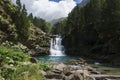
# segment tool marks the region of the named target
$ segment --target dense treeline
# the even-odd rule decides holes
[[[69,15],[66,22],[66,26],[64,28],[64,32],[63,37],[64,35],[63,44],[64,44],[66,48],[66,52],[69,54],[75,54],[76,52],[76,55],[88,55],[88,53],[92,53],[89,55],[94,55],[94,53],[97,55],[115,55],[113,54],[120,55],[117,53],[120,53],[120,1],[118,0],[90,0],[89,3],[84,6],[81,7],[81,5],[77,5],[72,11]]]
[[[51,30],[52,35],[53,34],[57,34],[62,35],[65,33],[64,28],[66,25],[66,21],[68,20],[64,19],[63,21],[58,22],[55,24],[53,26]]]
[[[30,25],[29,20],[27,16],[27,11],[24,4],[23,7],[20,1],[21,0],[17,0],[16,2],[17,6],[16,4],[16,9],[13,15],[12,14],[13,20],[14,24],[15,22],[17,32],[18,34],[18,39],[28,39],[30,35],[29,27]]]
[[[35,17],[33,20],[33,24],[44,31],[44,32],[49,33],[50,32],[50,28],[51,24],[40,18]]]
[[[20,1],[21,0],[16,0],[16,4],[14,13],[12,13],[12,17],[14,24],[15,22],[17,32],[18,34],[18,39],[21,40],[25,39],[25,40],[29,38],[30,34],[30,32],[29,28],[31,24],[35,24],[34,25],[42,30],[47,33],[50,29],[49,27],[50,27],[49,23],[45,22],[46,21],[42,19],[37,17],[33,17],[32,13],[28,15],[27,11],[24,4],[23,6]]]

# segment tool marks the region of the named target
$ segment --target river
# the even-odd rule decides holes
[[[48,61],[56,63],[61,62],[68,62],[66,61],[77,59],[81,57],[79,56],[71,56],[65,55],[65,51],[64,47],[61,43],[62,39],[61,36],[56,36],[56,38],[52,38],[50,44],[51,42],[50,51],[50,55],[44,56],[40,56],[36,57],[38,60],[46,62],[47,61],[48,63]],[[116,67],[105,65],[101,63],[94,61],[93,62],[89,64],[89,63],[87,64],[91,65],[91,66],[99,71],[104,74],[115,74],[120,75],[120,68],[118,67]]]
[[[50,49],[50,55],[44,56],[40,56],[36,58],[39,60],[46,61],[59,62],[63,62],[67,61],[71,59],[76,59],[81,57],[77,56],[71,56],[65,55],[65,50],[63,45],[61,44],[62,40],[61,36],[56,35],[56,38],[51,38],[50,44],[51,42]]]

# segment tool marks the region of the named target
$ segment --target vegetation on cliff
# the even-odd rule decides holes
[[[49,31],[50,33],[50,24],[39,18],[35,17],[33,17],[32,13],[28,15],[24,4],[23,6],[20,1],[21,0],[17,0],[16,3],[16,5],[15,5],[9,0],[2,0],[4,1],[0,1],[0,43],[2,43],[6,41],[7,39],[7,41],[11,41],[15,44],[19,42],[26,46],[27,46],[28,49],[31,50],[31,53],[36,54],[37,54],[37,55],[42,53],[43,54],[48,54],[49,50],[49,44],[50,46],[49,39],[50,39],[48,35],[47,34]],[[38,51],[39,49],[39,53],[35,53]]]

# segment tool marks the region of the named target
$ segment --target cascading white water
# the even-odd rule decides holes
[[[49,56],[65,56],[64,51],[64,47],[61,43],[62,39],[61,36],[56,36],[56,38],[52,38],[51,40],[50,53],[51,55]]]

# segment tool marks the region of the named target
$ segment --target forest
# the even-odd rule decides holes
[[[89,3],[84,6],[83,7],[80,3],[76,6],[65,20],[57,23],[55,25],[56,27],[51,30],[53,30],[52,32],[56,34],[61,34],[63,37],[63,45],[64,45],[66,50],[66,54],[71,55],[78,55],[92,58],[105,60],[104,61],[104,62],[117,63],[119,63],[120,59],[119,60],[120,54],[120,33],[120,1],[116,0],[90,0]],[[100,56],[99,58],[97,57]],[[114,57],[115,59],[112,58]]]

